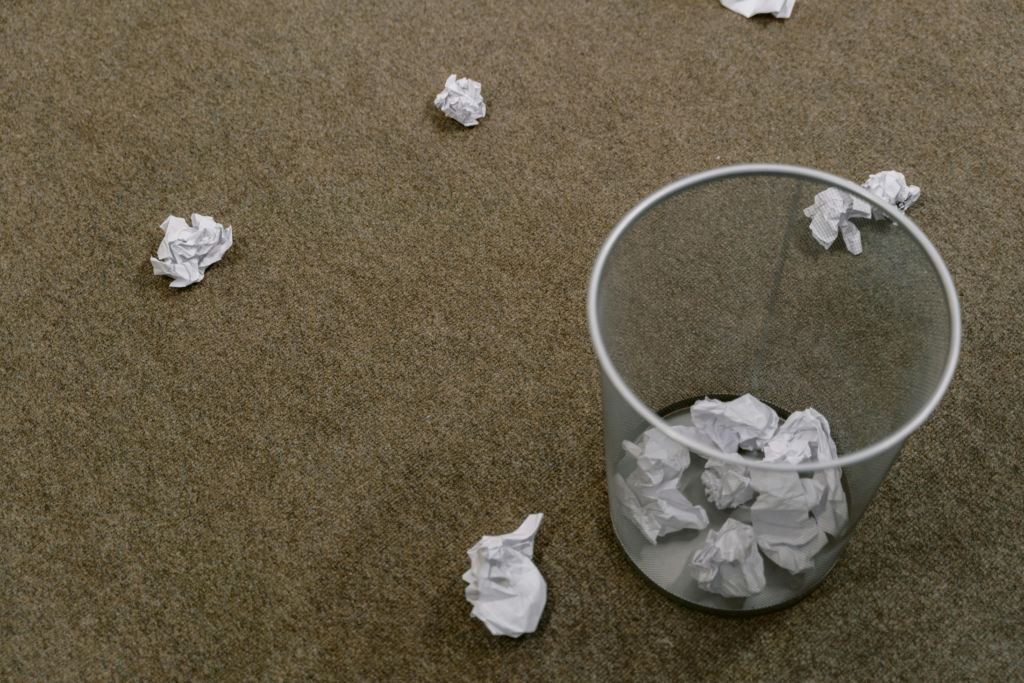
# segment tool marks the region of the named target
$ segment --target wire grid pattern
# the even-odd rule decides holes
[[[614,365],[639,398],[656,411],[690,396],[751,393],[790,412],[812,406],[828,417],[841,454],[871,445],[904,424],[927,402],[940,382],[949,348],[950,322],[941,283],[928,258],[909,234],[887,220],[857,220],[864,239],[864,254],[851,255],[839,241],[826,251],[814,239],[803,211],[826,186],[805,180],[756,175],[717,181],[674,194],[641,217],[619,242],[601,289],[601,330]],[[604,388],[605,434],[611,516],[616,534],[632,563],[661,589],[696,608],[724,614],[753,614],[786,606],[810,593],[834,565],[898,452],[898,447],[842,470],[851,515],[845,529],[815,557],[815,569],[793,576],[766,559],[767,588],[755,597],[728,599],[699,590],[689,571],[690,558],[703,544],[708,532],[720,528],[732,511],[719,511],[707,500],[699,478],[705,461],[695,454],[679,488],[693,502],[704,506],[711,523],[703,530],[672,533],[653,546],[638,532],[618,498],[615,474],[627,475],[631,462],[623,458],[622,439],[633,439],[648,426],[606,380]]]

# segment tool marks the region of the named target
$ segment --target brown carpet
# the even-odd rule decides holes
[[[801,0],[791,20],[744,19],[711,0],[488,2],[293,0],[4,0],[0,13],[0,680],[1003,680],[1024,677],[1024,515],[1024,384],[1024,181],[1024,15],[1011,2]],[[934,418],[909,441],[839,564],[815,595],[785,612],[730,621],[689,611],[654,592],[626,563],[607,518],[598,375],[585,324],[585,287],[597,248],[620,216],[655,188],[698,170],[750,160],[806,164],[859,181],[880,170],[899,168],[924,194],[909,213],[943,253],[958,287],[964,312],[964,347],[958,375]],[[505,533],[535,511],[546,513],[536,559],[551,588],[539,632],[516,640],[491,637],[462,597],[466,551],[483,533]],[[204,212],[234,226],[235,246],[200,284],[181,292],[150,272],[164,217]],[[464,129],[432,108],[432,99],[451,72],[481,81],[489,113],[476,129]]]

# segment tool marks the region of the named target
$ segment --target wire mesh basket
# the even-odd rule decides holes
[[[678,181],[649,196],[622,219],[603,246],[593,271],[588,298],[589,325],[601,369],[606,462],[611,516],[616,535],[631,562],[657,587],[693,608],[723,615],[752,615],[791,606],[815,589],[834,565],[906,439],[930,416],[950,383],[959,354],[960,318],[957,296],[948,271],[932,244],[902,212],[849,181],[810,169],[773,165],[743,165],[713,170]],[[758,536],[764,587],[741,596],[717,593],[699,585],[695,556],[724,530],[749,526],[758,498],[722,510],[712,503],[702,477],[709,463],[726,463],[751,471],[784,473],[811,481],[817,472],[829,472],[847,505],[845,517],[799,572],[775,562]],[[690,407],[706,397],[727,401],[748,393],[775,409],[781,425],[791,413],[812,407],[827,419],[839,458],[771,464],[748,451],[726,452],[673,426],[692,424]],[[622,484],[638,466],[635,450],[646,432],[672,442],[690,456],[675,489],[707,514],[707,522],[652,538],[638,521],[635,502]],[[864,251],[854,256],[839,239],[828,250],[813,239],[804,209],[831,187],[872,204],[875,218],[856,220]]]

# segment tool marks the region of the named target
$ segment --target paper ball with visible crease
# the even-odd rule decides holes
[[[434,105],[449,117],[458,121],[466,127],[478,125],[478,119],[486,115],[486,107],[481,95],[481,84],[468,78],[457,79],[456,75],[452,74],[447,79],[444,90],[435,97]]]
[[[870,176],[862,186],[880,199],[894,206],[903,212],[921,196],[921,190],[918,186],[908,185],[904,175],[897,171],[884,171]],[[884,214],[872,206],[873,219],[880,220],[885,218]]]
[[[696,552],[692,560],[691,572],[701,589],[727,597],[747,597],[761,592],[766,586],[763,561],[758,551],[753,528],[730,517],[719,530],[709,532],[705,547]]]
[[[497,536],[483,536],[480,541],[467,551],[472,566],[461,578],[468,583],[464,592],[467,600],[473,605],[472,616],[482,621],[493,635],[501,635],[515,638],[536,631],[547,600],[547,584],[533,561],[534,539],[543,518],[543,513],[530,514],[519,528],[510,533]]]
[[[171,215],[159,227],[166,233],[158,249],[158,258],[151,258],[154,274],[176,278],[169,285],[175,288],[185,287],[203,280],[206,268],[219,260],[232,245],[231,225],[226,228],[211,217],[193,213],[191,226],[182,218]]]

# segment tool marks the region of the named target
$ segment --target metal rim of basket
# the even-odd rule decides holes
[[[945,394],[951,382],[958,362],[961,342],[961,319],[958,297],[949,271],[934,245],[911,220],[853,182],[825,172],[798,166],[775,164],[743,164],[723,167],[695,174],[664,186],[641,201],[620,220],[602,246],[593,268],[588,289],[587,307],[588,327],[600,365],[607,378],[637,413],[664,434],[687,448],[704,456],[757,469],[798,472],[807,472],[851,465],[901,447],[904,441],[930,417]],[[951,339],[944,370],[938,385],[927,403],[906,423],[886,437],[866,448],[841,456],[835,461],[800,464],[770,463],[748,459],[738,454],[727,454],[690,439],[676,432],[649,407],[635,395],[617,371],[604,344],[598,325],[598,291],[609,256],[620,238],[649,210],[663,201],[685,190],[723,179],[761,175],[780,176],[812,181],[841,189],[866,201],[883,212],[894,222],[910,233],[930,260],[940,279],[949,308]]]

